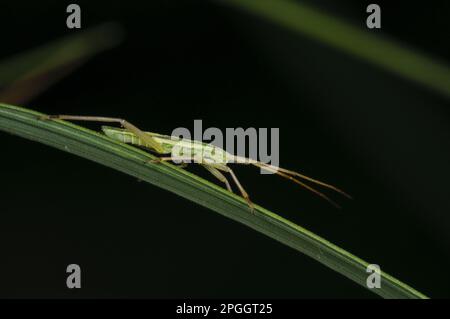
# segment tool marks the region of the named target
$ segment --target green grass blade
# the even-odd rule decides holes
[[[308,36],[314,39],[378,66],[405,78],[414,81],[450,98],[450,67],[444,63],[408,48],[386,38],[377,35],[372,31],[363,27],[353,26],[332,15],[321,12],[305,4],[288,0],[220,0],[224,3],[230,4],[253,13],[295,32]],[[366,19],[363,14],[360,19]]]
[[[51,146],[99,163],[117,170],[177,194],[247,226],[307,255],[337,272],[365,287],[367,275],[366,270],[368,263],[309,231],[256,204],[254,214],[250,213],[247,203],[240,197],[233,194],[214,184],[186,171],[169,164],[152,164],[147,161],[154,157],[140,149],[115,141],[101,134],[64,121],[43,121],[38,118],[43,114],[34,111],[4,104],[0,104],[0,130]],[[386,298],[426,298],[426,296],[391,276],[382,272],[382,285],[380,289],[370,290]]]

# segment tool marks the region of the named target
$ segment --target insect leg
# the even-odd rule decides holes
[[[204,163],[199,163],[214,176],[218,179],[225,184],[228,191],[233,192],[231,187],[227,179],[219,170],[212,166]],[[173,161],[175,160],[179,161],[188,160],[192,160],[192,157],[160,157],[150,161],[154,163],[169,161]]]
[[[229,173],[230,173],[242,196],[246,201],[252,212],[254,211],[254,206],[250,199],[248,194],[243,187],[239,181],[237,177],[231,168],[225,165],[222,165],[220,169]]]
[[[163,147],[153,138],[129,122],[123,119],[119,118],[106,117],[88,116],[61,115],[60,115],[45,115],[40,118],[44,120],[55,119],[65,120],[84,121],[102,122],[113,123],[119,123],[122,127],[138,136],[145,145],[150,148],[155,150],[158,153],[164,153]]]
[[[219,169],[226,172],[230,173],[241,194],[243,198],[247,201],[248,205],[253,212],[254,206],[250,199],[248,194],[242,186],[231,168],[225,165],[221,165]],[[160,157],[150,161],[156,163],[165,161],[184,160],[192,160],[194,157]],[[223,182],[227,184],[227,189],[231,191],[231,187],[223,174],[222,173],[220,178],[218,174],[213,173],[213,170],[211,170],[207,167],[213,168],[211,166],[204,163],[199,163],[202,165],[212,173],[217,178],[222,181],[222,177],[224,178]],[[214,166],[214,170],[220,173],[215,167]]]
[[[146,161],[146,163],[150,163],[157,164],[162,162],[173,161],[176,159],[171,157],[156,157],[156,158]],[[188,163],[185,162],[182,162],[176,167],[185,168],[188,166]],[[178,160],[180,160],[180,158],[176,158]],[[175,163],[173,164],[177,164],[179,163]],[[184,159],[187,160],[188,158]],[[183,160],[182,158],[181,160]]]
[[[203,164],[205,165],[201,165],[206,169],[213,175],[222,182],[225,183],[226,187],[228,191],[233,192],[231,187],[226,177],[217,169],[209,165]]]

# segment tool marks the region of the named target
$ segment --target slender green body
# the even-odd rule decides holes
[[[241,161],[245,158],[238,157],[231,154],[219,147],[209,144],[194,140],[186,139],[182,139],[178,137],[149,132],[145,132],[145,134],[149,135],[158,143],[162,146],[163,150],[162,154],[172,154],[176,153],[180,159],[191,159],[198,163],[208,164],[217,168],[221,168],[228,163],[233,162]],[[137,135],[127,130],[108,126],[103,126],[102,129],[105,134],[109,137],[124,143],[150,148]],[[250,159],[246,159],[248,164],[249,160]]]
[[[333,190],[349,198],[351,198],[348,194],[335,187],[294,171],[289,170],[274,166],[252,159],[232,155],[219,147],[199,141],[187,139],[150,132],[145,132],[129,122],[121,118],[94,116],[62,115],[46,115],[41,117],[42,120],[64,120],[85,121],[111,123],[119,123],[124,129],[107,126],[103,126],[102,129],[106,136],[118,141],[146,148],[160,155],[171,154],[151,161],[155,162],[170,161],[177,163],[198,163],[206,169],[219,180],[225,184],[228,191],[232,192],[232,189],[227,179],[220,171],[229,173],[239,190],[253,212],[253,205],[249,198],[248,194],[244,189],[232,169],[227,165],[228,163],[251,164],[272,173],[277,174],[298,184],[326,200],[336,207],[340,207],[336,203],[327,196],[301,181],[302,179]]]

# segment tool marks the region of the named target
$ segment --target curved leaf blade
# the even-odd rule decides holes
[[[251,214],[245,200],[206,180],[170,164],[154,164],[147,162],[154,156],[137,148],[112,140],[101,134],[64,121],[44,121],[39,119],[43,114],[27,109],[0,103],[0,130],[51,146],[96,162],[135,177],[169,191],[208,208],[224,216],[239,222],[308,256],[365,287],[367,275],[366,270],[368,263],[315,234],[260,206],[255,205],[255,212]],[[426,296],[404,283],[382,271],[382,281],[381,288],[370,290],[385,298],[427,298]]]

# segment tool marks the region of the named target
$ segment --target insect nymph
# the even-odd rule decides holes
[[[305,183],[305,181],[333,190],[349,198],[352,198],[341,190],[333,186],[294,171],[278,167],[252,159],[233,155],[218,147],[213,145],[194,140],[182,139],[172,136],[148,132],[144,132],[126,120],[118,118],[91,116],[59,115],[41,116],[41,119],[46,120],[54,119],[80,121],[89,121],[109,123],[119,123],[123,128],[118,128],[107,126],[102,127],[103,132],[109,137],[120,142],[135,145],[150,150],[151,152],[162,156],[150,162],[158,163],[163,161],[188,162],[193,162],[202,166],[220,181],[224,183],[228,191],[233,192],[229,182],[223,173],[229,173],[239,190],[242,196],[247,202],[250,208],[253,210],[253,205],[248,194],[242,186],[234,172],[228,165],[232,163],[255,166],[281,176],[290,180],[321,197],[338,208],[339,206],[327,196]],[[174,147],[183,150],[174,155]]]

